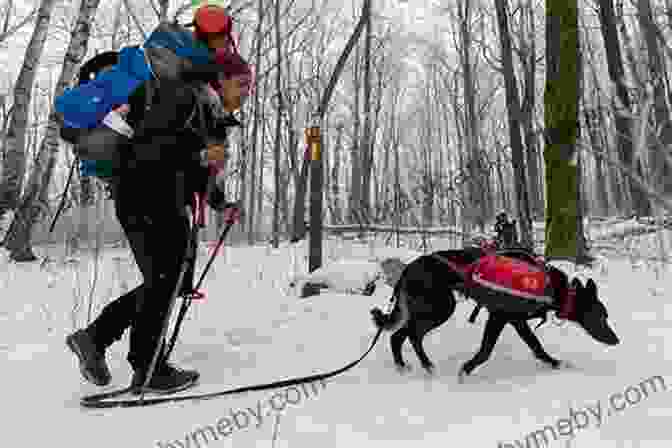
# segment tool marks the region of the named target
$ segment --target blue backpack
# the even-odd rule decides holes
[[[80,79],[80,85],[67,91],[56,99],[55,104],[56,111],[62,115],[64,127],[79,129],[91,129],[100,125],[104,117],[117,105],[128,103],[129,97],[138,86],[151,78],[151,73],[145,62],[144,55],[141,49],[136,47],[126,47],[119,52],[119,63],[108,70],[97,75],[94,79],[83,83]]]
[[[118,156],[120,147],[129,142],[129,134],[124,135],[111,129],[103,121],[117,106],[128,103],[129,98],[138,87],[143,86],[148,90],[146,96],[149,102],[153,80],[170,79],[179,79],[183,72],[197,65],[211,62],[213,58],[207,47],[194,39],[192,33],[176,23],[162,23],[152,33],[142,47],[124,47],[117,55],[118,62],[105,72],[99,70],[110,66],[109,61],[115,52],[108,52],[93,58],[84,65],[83,70],[87,65],[94,66],[91,70],[84,72],[95,74],[94,80],[80,75],[79,85],[67,90],[55,100],[55,109],[62,119],[61,138],[73,144],[73,151],[80,161],[80,172],[82,176],[94,176],[105,179],[110,177],[113,163]]]
[[[62,118],[61,138],[73,144],[73,151],[80,161],[80,173],[83,177],[94,176],[104,179],[111,177],[113,163],[118,154],[119,147],[129,141],[128,135],[121,134],[103,124],[103,120],[116,106],[127,103],[130,95],[142,84],[151,79],[151,74],[147,66],[142,50],[137,47],[126,47],[116,54],[118,62],[106,71],[100,71],[109,67],[109,61],[115,56],[115,52],[108,52],[97,56],[88,61],[80,71],[80,78],[77,86],[67,90],[55,100],[55,110]],[[94,75],[93,79],[85,75]]]
[[[185,72],[197,65],[214,62],[214,56],[204,44],[195,40],[191,32],[176,23],[161,23],[148,38],[143,47],[126,47],[117,54],[117,63],[101,62],[98,69],[94,68],[86,72],[97,76],[90,80],[90,76],[80,76],[79,85],[66,91],[55,100],[55,109],[62,121],[60,137],[73,144],[73,149],[81,163],[80,168],[82,176],[95,176],[104,180],[111,177],[113,164],[122,146],[129,142],[129,137],[114,131],[103,122],[118,105],[128,104],[130,96],[142,85],[145,89],[146,106],[142,116],[149,110],[153,96],[154,83],[163,79],[181,79]],[[66,194],[64,193],[50,228],[50,233],[65,205]],[[67,192],[74,168],[74,163],[66,185]],[[108,71],[100,71],[111,66]],[[228,125],[241,125],[237,122]]]

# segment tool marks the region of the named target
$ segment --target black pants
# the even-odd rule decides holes
[[[106,348],[116,341],[120,340],[125,330],[130,327],[130,345],[127,359],[134,370],[144,371],[148,368],[160,338],[164,321],[169,310],[170,300],[176,286],[186,252],[190,230],[189,220],[184,205],[184,181],[172,175],[162,179],[158,176],[144,176],[144,182],[123,181],[115,188],[114,197],[117,216],[129,242],[134,257],[143,277],[143,283],[134,289],[107,305],[89,328],[98,347]],[[182,288],[191,287],[193,276],[193,265],[183,280]]]

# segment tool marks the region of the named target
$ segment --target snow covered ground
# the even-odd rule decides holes
[[[601,346],[571,324],[556,326],[551,322],[537,331],[550,354],[573,363],[575,367],[553,372],[538,365],[510,327],[506,329],[490,361],[459,386],[456,382],[456,371],[477,349],[487,313],[483,312],[474,325],[467,322],[473,303],[461,302],[453,318],[425,339],[425,347],[437,366],[436,377],[426,378],[411,347],[405,346],[405,356],[415,369],[403,377],[394,370],[387,335],[358,367],[325,383],[247,394],[213,400],[128,409],[84,410],[78,406],[79,397],[102,390],[82,381],[74,359],[63,342],[67,333],[84,325],[89,314],[94,318],[103,304],[140,281],[129,254],[122,249],[107,249],[97,262],[90,256],[65,261],[52,247],[53,261],[42,266],[0,263],[0,357],[3,447],[130,447],[134,448],[231,447],[467,447],[474,448],[591,447],[648,448],[669,447],[672,439],[672,268],[649,259],[660,256],[652,233],[612,241],[612,248],[594,271],[582,273],[596,279],[622,345],[610,348]],[[173,355],[178,365],[193,367],[201,371],[201,386],[191,392],[214,391],[336,369],[360,356],[375,332],[368,311],[387,302],[392,289],[381,281],[372,297],[348,293],[352,285],[375,276],[378,262],[390,256],[410,262],[419,252],[330,240],[324,252],[330,263],[323,273],[334,286],[333,291],[301,300],[286,286],[305,271],[305,247],[272,249],[265,247],[225,247],[205,282],[206,300],[193,306]],[[115,388],[128,384],[131,373],[125,361],[126,337],[108,353]],[[88,306],[91,286],[97,274],[91,310]],[[638,250],[631,258],[623,256],[627,248]]]

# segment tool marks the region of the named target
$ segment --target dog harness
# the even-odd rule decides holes
[[[561,279],[554,276],[552,271],[546,270],[546,264],[539,258],[530,257],[526,260],[494,252],[490,252],[469,264],[460,264],[455,261],[439,255],[432,255],[458,273],[463,279],[465,292],[479,303],[483,302],[485,306],[514,311],[528,309],[533,310],[545,305],[557,307],[557,316],[562,319],[576,320],[576,291],[572,288],[563,285]]]

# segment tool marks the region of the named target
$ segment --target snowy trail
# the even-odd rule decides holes
[[[386,335],[362,365],[313,389],[266,391],[201,402],[131,409],[81,410],[77,401],[82,395],[102,391],[81,381],[74,360],[62,342],[70,327],[73,290],[72,274],[62,269],[60,279],[48,285],[47,275],[36,266],[8,266],[0,275],[5,299],[0,307],[0,364],[4,438],[6,446],[129,447],[342,447],[356,444],[368,447],[412,446],[437,447],[463,446],[483,448],[535,447],[538,443],[526,436],[568,417],[570,405],[575,411],[602,403],[602,422],[590,413],[585,428],[574,428],[572,447],[667,447],[672,439],[672,348],[672,304],[668,302],[672,271],[668,269],[661,278],[645,266],[635,270],[626,259],[608,260],[604,272],[593,273],[622,344],[612,348],[602,347],[570,323],[558,328],[550,323],[536,331],[550,354],[573,363],[575,367],[555,372],[538,365],[512,329],[506,328],[490,361],[460,386],[455,379],[457,368],[477,350],[486,313],[482,313],[474,325],[467,322],[473,303],[461,302],[453,318],[425,339],[425,347],[437,366],[437,376],[427,379],[409,345],[403,354],[415,369],[402,377],[394,370]],[[214,275],[206,281],[207,300],[193,306],[174,354],[177,364],[194,367],[202,372],[202,385],[196,392],[236,387],[336,369],[356,358],[365,350],[374,332],[368,309],[387,302],[391,289],[381,285],[373,296],[330,293],[301,300],[281,293],[291,273],[288,251],[271,252],[263,248],[228,248],[215,264]],[[108,353],[116,388],[127,384],[131,374],[124,360],[127,343],[126,337]],[[620,412],[607,413],[610,394],[623,393],[631,386],[641,390],[638,401],[633,388],[628,393],[632,403]],[[547,431],[548,446],[540,438],[538,447],[562,448],[571,436]],[[101,291],[114,290],[111,264],[104,265]],[[646,397],[640,383],[659,374],[668,390],[648,384]],[[352,249],[352,256],[361,260],[370,256],[367,250]]]

